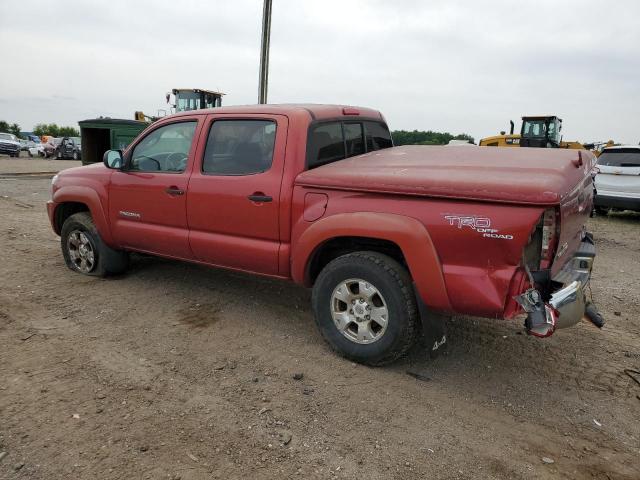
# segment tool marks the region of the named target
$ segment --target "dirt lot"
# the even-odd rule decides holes
[[[44,206],[50,188],[47,175],[12,177],[1,172],[42,171],[71,166],[75,163],[0,157],[0,453],[0,479],[193,479],[226,478],[507,479],[552,478],[640,479],[640,387],[623,370],[640,368],[640,215],[619,214],[590,221],[599,250],[593,277],[593,297],[608,321],[602,332],[586,322],[541,341],[522,334],[520,324],[460,317],[448,324],[450,344],[446,355],[431,361],[420,348],[392,367],[373,369],[353,364],[330,353],[313,325],[308,292],[290,284],[153,258],[136,257],[129,274],[106,280],[83,277],[64,267],[58,239],[49,228]]]

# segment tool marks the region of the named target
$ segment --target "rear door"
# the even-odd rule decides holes
[[[129,164],[126,170],[113,172],[109,189],[109,216],[113,235],[117,243],[126,248],[183,259],[191,259],[193,256],[189,247],[186,213],[186,193],[195,151],[195,142],[198,132],[198,116],[177,118],[170,123],[163,123],[148,131],[131,149]]]
[[[280,189],[282,181],[288,121],[284,115],[237,115],[213,114],[208,117],[202,133],[197,163],[191,176],[187,198],[187,217],[190,231],[189,242],[196,259],[210,264],[271,275],[278,275]]]
[[[640,148],[635,148],[631,147],[627,148],[617,148],[605,149],[598,159],[597,164],[599,172],[596,177],[596,190],[598,195],[636,199],[640,199]]]

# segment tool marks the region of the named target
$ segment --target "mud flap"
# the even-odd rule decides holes
[[[446,331],[446,320],[448,316],[435,312],[425,305],[414,286],[422,328],[423,340],[429,351],[430,358],[436,358],[446,347],[447,342]]]

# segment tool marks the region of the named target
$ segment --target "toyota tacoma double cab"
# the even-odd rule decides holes
[[[430,340],[427,344],[431,351],[446,342],[440,319],[455,313],[501,319],[523,318],[527,332],[541,338],[581,320],[589,306],[585,294],[595,254],[593,239],[584,228],[593,203],[592,167],[596,158],[587,151],[414,146],[394,147],[385,119],[378,111],[347,106],[315,105],[259,105],[184,112],[163,118],[147,127],[125,151],[107,150],[103,163],[64,170],[52,179],[52,197],[47,206],[52,227],[61,238],[62,253],[68,268],[80,274],[102,276],[126,271],[131,251],[295,281],[312,289],[313,312],[318,328],[331,347],[352,360],[372,365],[386,364],[405,354],[421,331]]]

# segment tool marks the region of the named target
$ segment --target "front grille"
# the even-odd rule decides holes
[[[20,146],[18,145],[6,144],[0,143],[0,152],[7,152],[14,153],[20,150]]]

